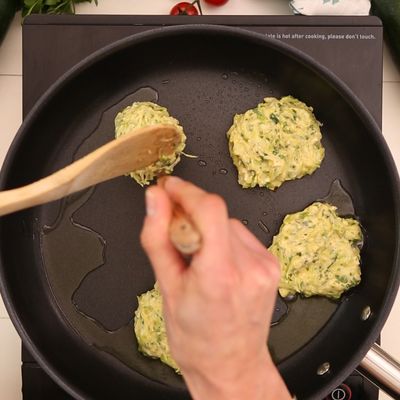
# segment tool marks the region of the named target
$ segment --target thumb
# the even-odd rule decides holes
[[[175,289],[179,283],[182,272],[185,268],[184,262],[173,246],[169,238],[169,225],[171,220],[172,210],[172,204],[165,190],[158,186],[152,186],[146,190],[146,216],[141,235],[141,239],[142,245],[151,262],[162,293],[166,295]]]

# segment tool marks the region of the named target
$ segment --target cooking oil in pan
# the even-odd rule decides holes
[[[118,179],[63,200],[58,218],[51,225],[43,228],[41,239],[42,253],[48,279],[55,298],[70,325],[89,344],[115,357],[139,373],[176,387],[184,387],[183,381],[173,370],[156,360],[152,360],[140,354],[137,349],[137,344],[133,329],[132,317],[137,305],[135,295],[150,289],[153,282],[150,265],[142,258],[143,264],[133,274],[128,265],[124,270],[115,269],[119,265],[127,262],[113,260],[112,248],[131,248],[123,242],[123,236],[112,242],[114,235],[106,236],[97,232],[105,232],[96,219],[108,216],[106,201],[115,191],[107,189],[125,180],[126,191],[119,201],[129,201],[131,191],[137,193],[142,189],[126,178]],[[304,345],[316,334],[335,312],[338,304],[327,299],[319,298],[304,299],[300,298],[291,301],[278,298],[275,309],[270,339],[270,348],[276,360],[282,360]],[[121,110],[135,101],[158,101],[158,92],[150,87],[144,87],[127,96],[103,112],[95,129],[83,142],[76,151],[75,158],[79,158],[113,137],[115,115]],[[118,280],[133,280],[136,286],[143,282],[141,287],[129,292],[118,292]],[[324,199],[340,207],[338,200],[342,189],[339,181],[332,185],[331,195]],[[263,218],[250,224],[248,218],[242,218],[243,223],[254,226],[270,238],[271,232]],[[267,205],[271,202],[271,197],[265,190],[255,193],[267,207],[262,215],[267,218],[271,213]],[[109,292],[99,284],[102,275],[106,276],[109,281],[113,280],[114,288]],[[218,175],[225,180],[234,175],[222,166],[215,165]],[[137,219],[132,236],[138,237],[142,221]],[[120,216],[126,211],[122,205],[120,214],[114,214],[122,220],[131,220],[130,214]],[[197,161],[200,167],[206,167],[208,162],[214,164],[211,159]],[[96,305],[96,301],[108,301],[108,307]],[[144,214],[144,204],[138,204],[139,214]],[[95,207],[100,208],[90,217],[85,216]],[[346,201],[340,200],[349,206],[349,196]],[[116,218],[115,223],[117,228],[120,222]],[[343,213],[351,214],[348,208]],[[119,304],[122,297],[126,299]]]
[[[138,352],[136,339],[133,330],[132,318],[135,307],[130,307],[128,320],[116,329],[109,329],[103,322],[83,311],[85,299],[81,298],[79,302],[75,301],[75,297],[85,279],[103,266],[106,261],[106,240],[94,230],[74,221],[74,217],[79,211],[95,194],[97,187],[64,200],[60,214],[54,224],[43,229],[42,238],[42,251],[48,278],[57,301],[72,326],[89,344],[117,358],[126,365],[147,376],[153,376],[165,383],[178,387],[184,387],[183,381],[168,367],[157,361],[145,357]],[[293,301],[278,299],[275,310],[274,322],[270,335],[270,348],[275,360],[284,359],[312,339],[333,314],[338,304],[330,300],[322,298],[312,298],[306,299],[299,297]],[[343,196],[339,197],[341,189],[340,182],[334,182],[330,195],[332,192],[337,206],[341,206],[340,202],[348,206],[349,196],[343,191]],[[333,197],[327,196],[324,200],[330,202]]]
[[[281,323],[272,327],[270,334],[269,346],[274,359],[279,360],[284,359],[292,354],[311,340],[329,320],[336,310],[338,306],[349,294],[344,294],[343,299],[336,301],[321,297],[304,298],[296,295],[283,299],[288,307],[288,317],[281,320]],[[352,199],[339,180],[336,179],[331,186],[328,195],[318,200],[324,202],[335,205],[340,216],[355,216],[355,211]]]
[[[351,197],[342,184],[337,178],[332,184],[328,195],[320,199],[319,201],[328,203],[333,205],[337,207],[337,214],[343,217],[350,216],[355,216],[355,211],[353,201]]]
[[[43,228],[41,238],[41,249],[47,277],[57,303],[72,327],[87,343],[117,358],[122,362],[133,369],[147,376],[157,376],[163,382],[176,387],[184,387],[183,380],[168,367],[154,360],[146,358],[137,351],[138,347],[134,333],[132,319],[135,306],[130,306],[127,311],[128,317],[124,324],[117,329],[109,330],[99,318],[89,315],[85,310],[85,299],[80,298],[76,302],[76,296],[86,279],[92,275],[100,272],[106,262],[106,240],[94,230],[80,224],[74,220],[74,215],[89,201],[95,190],[91,189],[64,200],[58,217],[54,224]],[[113,302],[112,296],[103,293],[102,296]]]
[[[259,228],[264,232],[267,234],[271,233],[270,232],[267,225],[266,225],[264,221],[260,220],[259,219],[258,224]]]
[[[142,268],[135,269],[127,264],[124,255],[117,259],[118,247],[126,247],[129,254],[131,246],[123,246],[123,238],[117,227],[132,218],[126,210],[133,208],[124,204],[111,210],[112,198],[117,202],[129,202],[133,191],[137,197],[143,198],[143,189],[128,178],[121,177],[61,200],[57,219],[41,229],[41,251],[46,273],[54,298],[69,324],[87,343],[111,355],[141,374],[158,377],[158,381],[177,387],[184,387],[181,377],[162,363],[145,357],[139,353],[132,322],[133,313],[137,306],[136,295],[151,288],[154,279],[150,267],[142,254]],[[114,118],[119,111],[136,101],[158,101],[158,92],[150,87],[143,87],[114,104],[103,112],[96,127],[86,138],[77,149],[74,155],[74,160],[79,158],[113,138],[114,134]],[[98,233],[104,230],[98,226],[109,219],[114,222],[115,230],[108,236]],[[137,238],[142,222],[141,218],[132,229],[132,236]],[[137,287],[133,289],[122,284],[122,290],[118,285],[122,281],[132,281]],[[144,204],[136,204],[137,214],[144,214]],[[111,281],[110,288],[106,285]],[[105,229],[108,235],[110,230]]]
[[[138,89],[132,93],[127,95],[116,103],[104,110],[100,117],[97,125],[95,128],[78,147],[74,155],[74,159],[78,159],[93,150],[111,140],[114,139],[115,131],[114,121],[117,114],[125,108],[131,105],[132,103],[142,101],[157,102],[159,97],[158,91],[149,86],[145,86]]]

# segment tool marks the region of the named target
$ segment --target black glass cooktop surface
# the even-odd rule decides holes
[[[144,16],[108,16],[104,15],[88,16],[46,16],[36,15],[27,18],[23,27],[23,111],[25,116],[45,90],[59,77],[71,67],[88,55],[104,46],[124,37],[158,27],[191,23],[216,24],[234,26],[263,34],[270,38],[286,42],[305,52],[330,69],[348,85],[364,103],[380,126],[382,115],[382,26],[380,20],[374,17],[312,17],[290,16],[202,16],[198,17]],[[23,346],[22,357],[23,399],[28,400],[47,399],[56,400],[72,399],[47,376]],[[378,390],[355,372],[326,398],[340,400],[353,399],[374,400],[378,399]],[[127,394],[131,399],[133,394]]]

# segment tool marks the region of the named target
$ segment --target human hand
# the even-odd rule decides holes
[[[175,177],[167,177],[162,187],[156,185],[146,190],[147,215],[142,233],[142,243],[152,263],[163,299],[163,308],[170,350],[181,370],[194,400],[249,399],[253,400],[280,399],[291,399],[289,394],[269,354],[266,343],[278,285],[280,269],[276,258],[237,220],[229,219],[225,202],[218,195],[210,194],[191,184]],[[193,257],[189,266],[171,244],[168,234],[172,211],[172,202],[179,204],[191,218],[202,235],[202,247]]]

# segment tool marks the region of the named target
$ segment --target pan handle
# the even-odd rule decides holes
[[[360,364],[357,371],[364,376],[380,389],[387,393],[390,396],[395,399],[399,399],[400,391],[400,363],[385,351],[378,345],[374,344]]]

